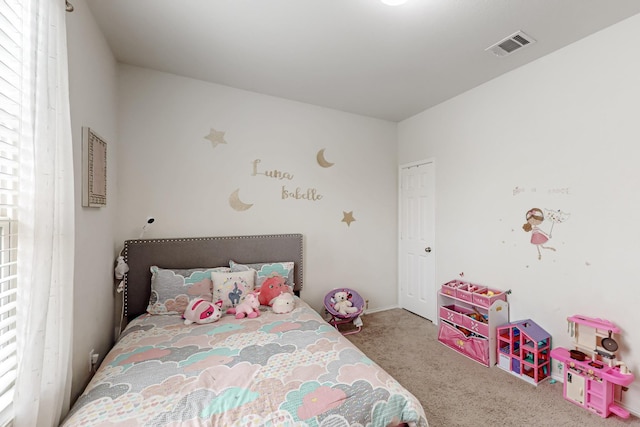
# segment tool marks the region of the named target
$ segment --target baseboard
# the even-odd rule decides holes
[[[393,305],[393,306],[384,307],[372,309],[368,309],[363,312],[364,315],[369,314],[385,311],[392,309],[401,308],[397,305]]]

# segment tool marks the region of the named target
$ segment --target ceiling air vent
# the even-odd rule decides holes
[[[534,43],[536,40],[521,31],[517,32],[487,48],[485,51],[491,52],[497,56],[502,57],[509,55],[515,51]]]

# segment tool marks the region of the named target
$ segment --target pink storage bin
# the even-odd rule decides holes
[[[463,325],[463,317],[466,317],[465,314],[469,313],[469,310],[453,305],[446,306],[440,306],[439,312],[440,318],[459,325]]]
[[[456,297],[456,291],[457,289],[463,282],[457,280],[453,280],[451,281],[446,283],[441,286],[441,292],[446,295],[453,296],[451,297]]]
[[[441,321],[438,336],[438,340],[445,345],[478,362],[486,366],[489,366],[489,341],[486,339],[474,337],[466,337],[461,331],[450,325]]]
[[[473,302],[473,293],[488,289],[482,286],[470,283],[466,283],[464,287],[458,288],[456,292],[456,297],[462,300],[469,302]]]
[[[506,293],[502,291],[488,288],[484,289],[473,293],[473,303],[485,307],[489,307],[497,300],[501,300],[506,301]],[[488,292],[490,292],[494,295],[489,295]]]
[[[467,288],[468,290],[468,284],[463,282],[456,288],[456,292],[455,297],[460,299],[464,299],[460,296],[464,293],[468,293]]]
[[[489,335],[489,329],[488,324],[476,320],[472,318],[465,314],[462,319],[462,326],[472,332],[488,337]]]

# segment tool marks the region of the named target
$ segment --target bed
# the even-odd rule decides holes
[[[405,425],[420,427],[427,426],[425,413],[417,399],[358,349],[300,298],[303,288],[303,239],[301,234],[142,240],[125,241],[124,257],[130,268],[125,278],[124,315],[128,323],[88,385],[63,422],[63,427],[88,426],[387,426]],[[292,270],[287,272],[288,285],[295,291],[295,309],[288,314],[277,314],[267,305],[260,306],[259,317],[238,319],[227,313],[214,323],[186,325],[180,314],[149,314],[148,309],[159,302],[154,283],[160,277],[154,267],[175,271],[220,267],[226,272],[231,260],[238,266],[273,265],[280,262],[291,262]],[[217,281],[212,282],[212,300],[216,299]],[[249,269],[254,278],[257,270]]]

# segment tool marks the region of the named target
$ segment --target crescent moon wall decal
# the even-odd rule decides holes
[[[240,189],[238,188],[234,192],[233,191],[229,197],[229,203],[232,208],[237,211],[244,211],[252,207],[253,205],[254,204],[249,204],[242,202],[239,198],[239,193]]]
[[[324,154],[325,148],[322,148],[317,154],[317,161],[320,166],[326,168],[330,167],[334,165],[334,163],[329,162],[325,159]]]

